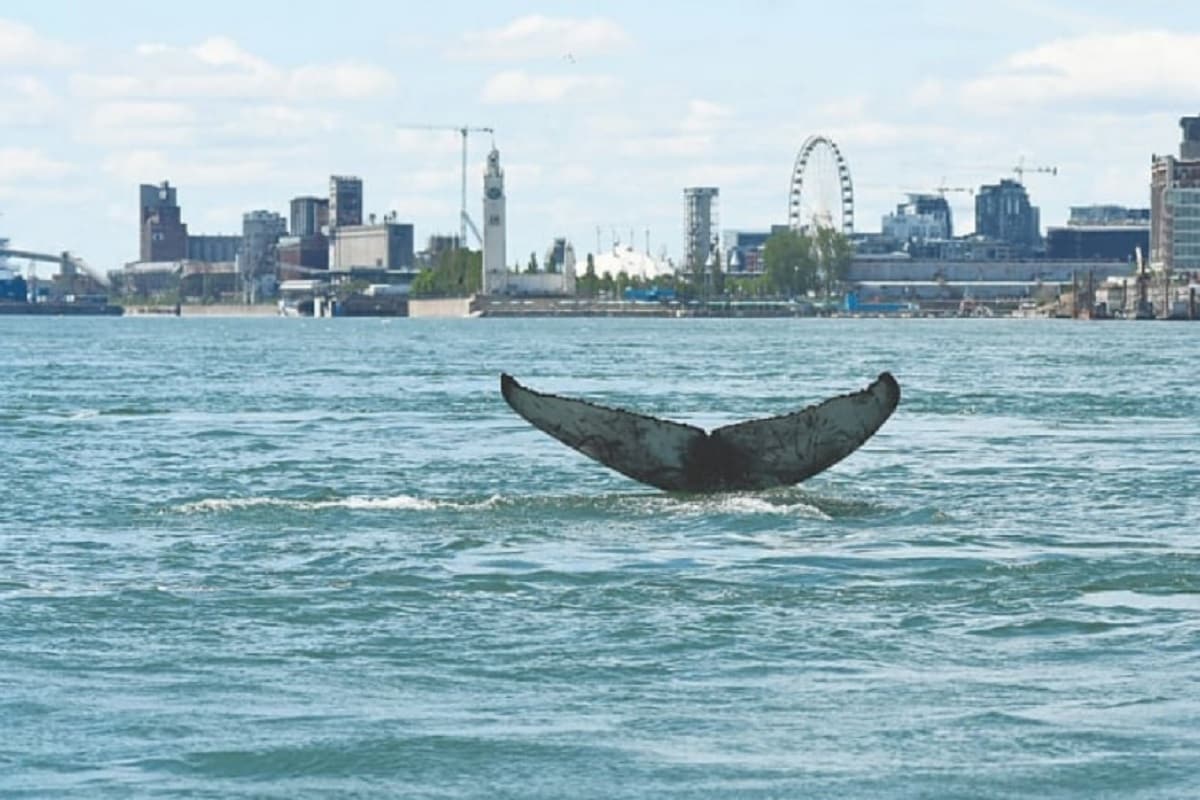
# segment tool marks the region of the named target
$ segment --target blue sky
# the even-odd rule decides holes
[[[980,4],[931,0],[892,3],[741,0],[737,3],[325,2],[4,2],[0,6],[0,229],[17,246],[54,251],[69,249],[104,270],[137,258],[137,184],[171,180],[192,233],[238,233],[242,212],[262,208],[285,213],[291,196],[325,193],[331,172],[362,176],[366,209],[415,223],[417,239],[457,230],[460,170],[458,134],[402,129],[409,124],[493,126],[507,178],[510,264],[544,252],[554,236],[568,236],[581,255],[618,237],[678,257],[682,248],[682,188],[693,184],[720,187],[720,227],[760,229],[786,221],[789,182],[797,150],[812,133],[832,137],[849,163],[855,187],[857,230],[872,231],[908,191],[996,182],[1019,163],[1056,166],[1058,175],[1028,174],[1026,182],[1045,226],[1064,223],[1070,206],[1099,202],[1147,206],[1150,157],[1178,150],[1178,117],[1200,111],[1200,6],[1170,2],[1119,3],[1011,0]],[[469,213],[479,219],[482,165],[490,140],[481,133],[470,140]],[[971,226],[973,198],[949,194],[961,233]]]

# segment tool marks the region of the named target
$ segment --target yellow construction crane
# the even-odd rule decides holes
[[[469,133],[482,133],[494,134],[494,129],[490,127],[423,125],[400,125],[399,128],[413,130],[450,131],[458,132],[461,136],[462,142],[461,204],[460,215],[460,240],[459,247],[467,247],[466,235],[468,225],[482,246],[482,239],[476,227],[469,217],[467,210],[467,171],[468,137]]]
[[[1012,168],[1013,173],[1016,175],[1018,183],[1024,183],[1024,177],[1025,173],[1042,173],[1052,175],[1057,175],[1057,166],[1045,166],[1031,167],[1025,166],[1023,155],[1019,160],[1017,165]]]

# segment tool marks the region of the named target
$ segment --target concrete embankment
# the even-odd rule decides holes
[[[779,317],[812,316],[812,306],[785,302],[722,302],[677,304],[589,299],[540,297],[474,297],[466,298],[412,299],[409,305],[409,317],[447,317],[456,318],[480,316],[485,317]]]
[[[178,306],[165,305],[143,306],[127,306],[125,314],[135,316],[174,316],[197,317],[256,317],[279,316],[278,306],[274,304],[185,304]]]
[[[408,316],[415,318],[460,318],[476,316],[479,310],[479,303],[475,295],[470,297],[444,298],[430,298],[410,299],[408,305]]]
[[[479,300],[479,314],[486,317],[731,317],[736,318],[813,316],[812,305],[791,303],[784,301],[749,301],[681,303],[668,303],[566,298],[489,298]]]

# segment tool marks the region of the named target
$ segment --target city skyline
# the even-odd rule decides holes
[[[641,249],[648,228],[652,251],[683,255],[683,188],[710,185],[721,189],[721,228],[762,229],[785,221],[792,161],[806,137],[819,132],[836,140],[854,175],[857,231],[874,231],[907,193],[997,183],[1019,163],[1055,166],[1058,174],[1029,174],[1025,182],[1044,228],[1065,223],[1069,207],[1097,203],[1148,206],[1151,155],[1176,152],[1179,117],[1198,111],[1190,76],[1200,72],[1200,13],[1159,3],[1101,13],[1082,3],[999,2],[980,9],[933,1],[887,10],[862,3],[822,10],[771,0],[697,10],[684,5],[471,3],[441,12],[363,3],[352,14],[309,16],[282,2],[244,7],[221,1],[172,9],[171,25],[132,1],[87,8],[54,1],[0,13],[0,235],[33,250],[70,250],[105,271],[137,259],[137,185],[170,180],[194,234],[238,233],[243,214],[260,208],[286,215],[292,197],[323,194],[329,174],[358,174],[364,181],[364,214],[392,212],[415,225],[418,240],[458,231],[461,142],[458,132],[419,130],[419,125],[491,127],[506,166],[510,263],[521,263],[565,235],[582,255],[615,235]],[[485,157],[494,137],[470,134],[468,213],[479,220]],[[974,198],[948,195],[960,233],[971,229]]]

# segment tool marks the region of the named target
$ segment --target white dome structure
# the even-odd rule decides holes
[[[594,256],[595,275],[602,278],[607,271],[614,278],[623,271],[631,278],[639,278],[650,280],[660,277],[674,275],[674,268],[670,263],[657,260],[645,253],[637,251],[629,246],[617,246],[610,251]]]

